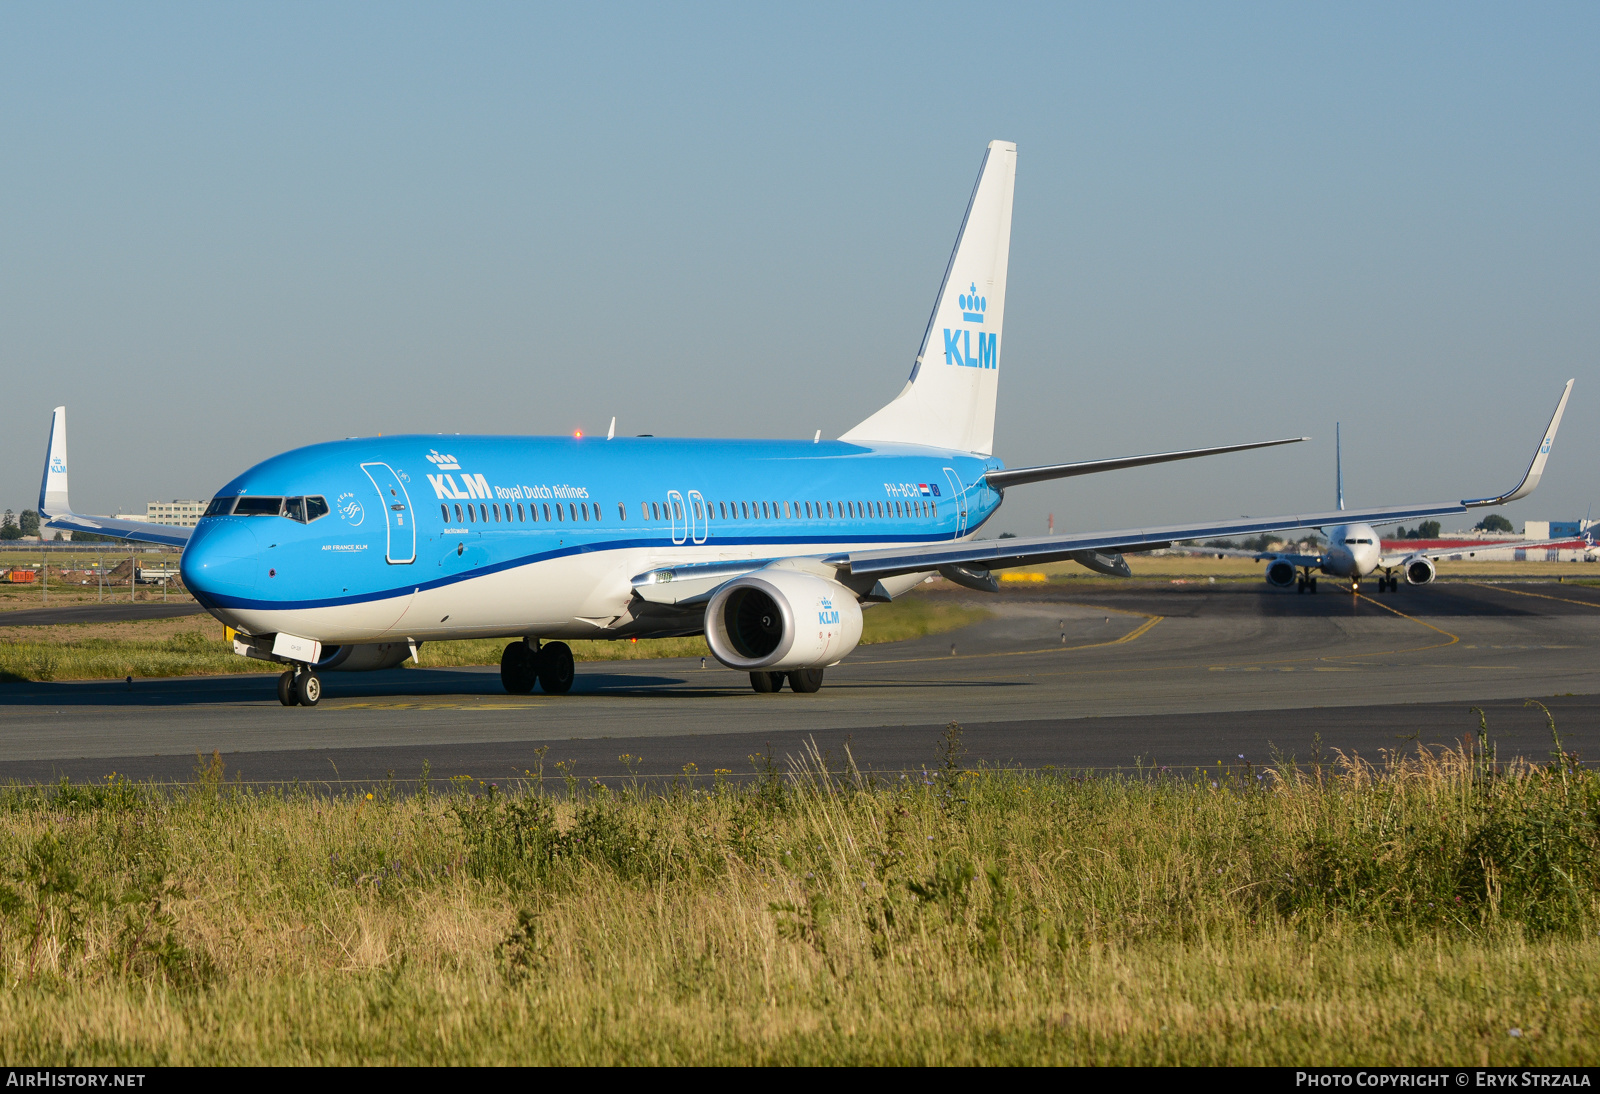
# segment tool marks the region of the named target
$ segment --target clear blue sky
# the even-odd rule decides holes
[[[985,142],[1016,140],[1020,156],[996,448],[1012,466],[1309,433],[1300,448],[1012,490],[995,531],[1042,532],[1045,512],[1078,529],[1299,509],[1331,503],[1333,422],[1344,422],[1347,494],[1357,504],[1447,499],[1508,487],[1524,464],[1564,379],[1580,379],[1543,490],[1511,518],[1581,516],[1594,498],[1595,426],[1600,409],[1600,6],[1576,5],[516,5],[10,4],[0,8],[0,508],[34,505],[51,406],[69,405],[75,506],[100,513],[160,498],[203,497],[250,462],[300,444],[361,433],[604,431],[723,436],[834,436],[892,397],[906,375]]]

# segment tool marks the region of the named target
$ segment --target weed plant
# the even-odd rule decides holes
[[[1600,780],[1558,747],[1550,763],[1498,763],[1480,738],[1417,754],[1109,777],[964,767],[959,727],[951,726],[923,770],[884,777],[811,752],[786,764],[756,756],[751,780],[685,778],[663,791],[586,782],[566,763],[510,786],[428,776],[404,795],[387,785],[340,796],[230,784],[216,757],[179,791],[133,786],[125,780],[0,791],[0,1054],[13,1063],[874,1063],[1459,1064],[1595,1063],[1600,1036]]]

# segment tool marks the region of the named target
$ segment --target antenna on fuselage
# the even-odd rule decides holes
[[[1336,422],[1336,504],[1339,511],[1345,511],[1345,505],[1342,478],[1342,459],[1340,429],[1340,424]]]

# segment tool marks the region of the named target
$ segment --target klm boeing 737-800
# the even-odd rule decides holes
[[[193,531],[77,514],[69,506],[65,408],[55,410],[41,489],[40,516],[54,527],[184,547],[180,572],[189,590],[210,613],[237,632],[236,652],[284,664],[278,695],[285,705],[316,705],[322,672],[394,667],[430,640],[508,637],[500,668],[507,691],[565,693],[574,683],[573,657],[564,640],[704,635],[718,662],[749,674],[754,690],[812,692],[861,639],[864,607],[890,600],[936,573],[967,587],[994,591],[993,568],[1071,559],[1105,573],[1128,574],[1122,553],[1166,547],[1175,541],[1324,525],[1334,513],[986,541],[973,538],[1000,506],[1007,489],[1038,481],[1291,443],[1297,438],[1011,470],[992,454],[1016,165],[1015,144],[997,141],[988,146],[909,378],[895,399],[834,441],[423,435],[347,439],[293,450],[249,468],[221,487]],[[1536,484],[1546,449],[1517,490],[1498,499],[1341,512],[1338,520],[1402,521],[1448,514],[1526,494]]]

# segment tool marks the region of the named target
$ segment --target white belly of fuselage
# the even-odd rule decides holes
[[[248,634],[286,633],[317,640],[327,645],[403,640],[415,641],[526,636],[555,639],[608,638],[632,632],[630,606],[633,601],[632,578],[653,569],[683,564],[768,558],[784,553],[780,547],[758,545],[727,546],[712,544],[601,550],[557,557],[374,601],[303,609],[229,609],[216,613],[222,621]],[[888,592],[895,596],[921,582],[925,575],[915,574],[884,580]],[[807,554],[821,555],[904,544],[853,544],[818,547]],[[397,575],[413,567],[394,566]],[[418,577],[425,571],[414,563]]]

